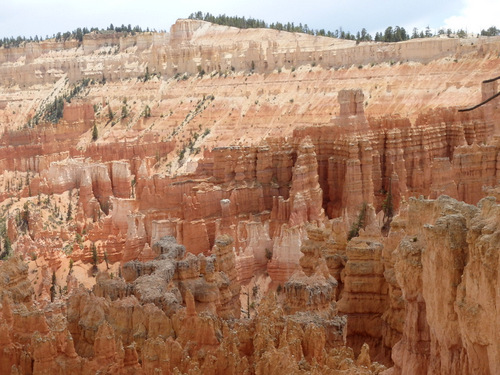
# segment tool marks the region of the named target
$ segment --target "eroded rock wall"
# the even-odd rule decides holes
[[[498,206],[494,198],[484,198],[477,207],[443,196],[436,200],[411,199],[407,213],[404,218],[405,226],[405,235],[394,251],[394,275],[401,290],[405,305],[404,322],[401,339],[393,348],[394,374],[419,374],[438,373],[445,374],[466,373],[493,374],[498,371],[498,322],[496,311],[498,296],[491,294],[497,287],[498,251],[491,241],[498,228],[497,212]],[[492,318],[485,318],[489,312]]]
[[[153,250],[158,256],[154,261],[142,262],[133,261],[125,264],[122,277],[111,277],[108,272],[99,273],[92,293],[81,286],[74,289],[67,295],[57,293],[52,301],[42,305],[35,302],[33,292],[27,277],[27,266],[17,257],[1,263],[0,272],[10,277],[0,287],[3,298],[0,313],[0,327],[2,334],[0,345],[0,370],[4,373],[11,371],[24,374],[44,374],[70,371],[75,374],[102,372],[113,374],[152,374],[158,372],[184,374],[263,374],[286,369],[287,373],[308,374],[312,372],[346,371],[350,373],[377,374],[385,367],[371,361],[366,347],[355,363],[353,352],[345,347],[345,318],[337,316],[335,308],[327,305],[334,300],[336,282],[326,272],[321,276],[322,280],[304,279],[303,287],[315,289],[318,281],[328,290],[322,298],[309,307],[309,315],[300,311],[284,312],[275,294],[269,294],[261,299],[251,318],[237,319],[229,313],[240,309],[239,302],[231,296],[239,296],[239,287],[234,274],[234,266],[226,249],[232,244],[231,238],[225,236],[217,240],[217,249],[212,259],[186,253],[184,247],[176,243],[174,237],[165,237],[155,245]],[[312,261],[322,261],[321,254],[309,256]],[[215,302],[219,307],[212,309],[207,306]]]

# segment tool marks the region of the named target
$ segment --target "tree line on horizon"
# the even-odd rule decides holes
[[[445,34],[449,37],[455,35],[462,38],[467,36],[466,30],[460,29],[456,31],[440,29],[437,33],[433,33],[429,26],[423,30],[413,29],[411,35],[406,31],[404,27],[392,26],[387,27],[384,32],[377,32],[373,38],[364,27],[361,31],[354,33],[344,31],[341,27],[332,32],[324,29],[315,29],[309,28],[307,24],[303,24],[296,25],[292,22],[284,23],[279,22],[268,24],[265,21],[252,18],[222,15],[215,16],[209,13],[204,14],[200,11],[191,14],[188,18],[191,19],[201,20],[221,25],[230,26],[244,29],[249,28],[268,28],[281,31],[305,33],[310,35],[323,36],[342,39],[353,40],[358,42],[365,41],[392,42],[397,42],[411,39],[432,37]],[[493,26],[489,28],[481,31],[480,35],[485,36],[493,36],[500,35],[500,29]]]
[[[139,26],[132,27],[132,24],[127,25],[115,26],[111,23],[106,29],[102,28],[92,27],[90,29],[86,27],[76,29],[72,31],[68,31],[63,33],[61,32],[54,34],[50,37],[48,35],[44,38],[41,36],[29,37],[29,38],[21,36],[6,38],[8,37],[0,38],[0,47],[9,48],[14,47],[18,47],[24,43],[29,42],[39,42],[44,40],[53,39],[57,42],[64,42],[70,40],[76,40],[79,42],[83,42],[83,36],[92,32],[99,33],[123,33],[124,36],[133,35],[140,33],[147,33],[156,30],[150,30],[149,28],[143,29]]]
[[[373,36],[364,28],[360,31],[353,33],[345,31],[341,27],[332,32],[324,29],[312,29],[306,24],[299,23],[297,26],[293,22],[283,23],[277,22],[269,24],[262,20],[251,18],[221,15],[215,16],[209,13],[204,14],[200,11],[190,14],[188,18],[210,22],[216,24],[235,27],[243,29],[252,28],[267,28],[281,31],[305,33],[311,35],[322,36],[356,41],[397,42],[418,38],[426,38],[445,34],[449,37],[455,35],[460,38],[467,37],[467,31],[460,29],[455,31],[440,29],[437,33],[433,33],[428,26],[423,30],[413,29],[411,35],[406,31],[404,27],[392,26],[387,27],[384,32],[378,32]],[[29,38],[22,36],[0,38],[0,48],[5,48],[18,47],[27,42],[39,42],[44,40],[53,39],[57,42],[62,42],[70,40],[76,40],[82,43],[84,35],[94,32],[99,33],[108,33],[119,32],[124,34],[124,36],[148,32],[154,32],[157,30],[147,28],[143,29],[139,26],[132,27],[131,24],[127,25],[115,26],[111,24],[106,29],[94,27],[89,28],[85,27],[76,29],[72,31],[60,32],[51,36],[48,35],[44,38],[38,35]],[[500,29],[494,26],[485,29],[481,30],[480,36],[495,36],[500,35]]]

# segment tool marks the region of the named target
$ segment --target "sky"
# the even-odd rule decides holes
[[[111,24],[116,25],[129,24],[157,30],[169,30],[171,25],[179,18],[186,18],[192,13],[197,11],[208,12],[214,15],[242,16],[262,19],[268,23],[277,22],[285,23],[290,22],[306,24],[313,29],[322,29],[333,31],[341,28],[354,34],[364,28],[373,35],[389,26],[402,26],[410,34],[414,27],[423,30],[428,26],[433,30],[450,28],[454,30],[462,29],[476,33],[493,25],[500,29],[500,0],[422,0],[414,1],[392,0],[320,0],[308,2],[304,0],[177,0],[3,0],[0,12],[0,37],[21,36],[51,36],[58,32],[72,31],[79,27],[92,27],[105,28]]]

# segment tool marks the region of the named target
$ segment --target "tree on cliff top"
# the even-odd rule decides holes
[[[279,22],[268,24],[265,21],[242,17],[221,15],[215,16],[209,13],[204,14],[200,11],[191,14],[188,18],[191,19],[201,20],[221,25],[236,27],[241,29],[254,28],[268,28],[282,31],[304,33],[312,35],[330,37],[351,40],[356,40],[357,42],[373,40],[372,36],[367,32],[366,27],[356,33],[352,33],[345,31],[341,27],[333,32],[322,29],[319,30],[310,28],[307,24],[300,23],[297,25],[292,22],[282,23]],[[403,27],[395,26],[394,28],[390,26],[386,29],[384,33],[377,33],[375,37],[375,41],[386,42],[396,42],[408,40],[410,36]],[[417,33],[415,37],[420,37]]]
[[[492,26],[486,30],[481,30],[481,35],[484,36],[496,36],[500,35],[500,29],[499,29],[494,26]]]

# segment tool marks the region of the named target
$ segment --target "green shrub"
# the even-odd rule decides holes
[[[347,237],[348,241],[355,237],[359,237],[359,230],[365,227],[365,223],[367,208],[367,204],[368,203],[364,202],[361,208],[357,218],[353,223]]]

